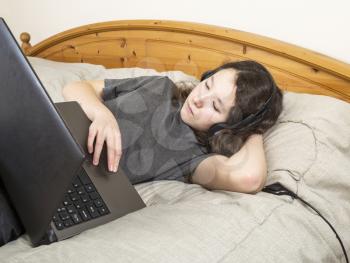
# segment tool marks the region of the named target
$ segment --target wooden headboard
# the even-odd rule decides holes
[[[216,26],[197,23],[160,20],[123,20],[91,24],[71,29],[55,35],[33,46],[29,42],[31,36],[27,33],[21,33],[22,47],[26,55],[39,57],[62,62],[84,62],[103,65],[108,68],[132,67],[153,68],[159,71],[178,70],[198,77],[205,71],[228,61],[249,59],[258,61],[267,67],[273,75],[281,89],[291,91],[332,96],[350,102],[350,65],[306,49],[290,44],[254,34]]]

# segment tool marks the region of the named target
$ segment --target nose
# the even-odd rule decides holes
[[[212,99],[212,94],[210,93],[206,93],[208,94],[202,94],[196,97],[193,101],[196,107],[200,108],[206,105],[204,104],[206,103],[210,103],[210,102]]]
[[[197,108],[201,108],[203,105],[203,99],[197,98],[195,98],[194,101],[194,103]]]

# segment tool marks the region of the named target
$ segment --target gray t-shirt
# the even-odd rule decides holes
[[[188,182],[188,175],[191,175],[200,162],[214,153],[208,154],[205,148],[199,144],[191,127],[182,121],[180,114],[181,104],[177,101],[171,102],[173,91],[176,87],[174,83],[167,77],[159,76],[144,76],[135,78],[121,79],[104,79],[103,97],[104,103],[116,118],[121,132],[122,148],[122,156],[119,165],[123,170],[130,180],[132,184],[155,180],[178,180],[184,182]]]

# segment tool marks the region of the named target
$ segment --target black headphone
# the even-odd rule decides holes
[[[264,104],[256,113],[252,114],[251,114],[242,120],[237,123],[230,125],[226,123],[217,123],[210,127],[208,133],[209,133],[209,137],[215,136],[220,130],[225,129],[235,129],[239,128],[252,126],[254,124],[263,117],[265,112],[267,111],[268,105],[269,105],[274,92],[270,95],[269,99],[264,103]]]
[[[210,127],[208,131],[208,137],[210,138],[216,135],[220,130],[225,129],[235,129],[239,128],[252,126],[254,124],[263,117],[268,108],[269,105],[271,101],[271,99],[274,94],[276,90],[276,85],[273,81],[273,86],[274,86],[272,94],[270,96],[264,104],[256,113],[252,114],[251,114],[242,120],[237,123],[230,125],[224,122],[215,124]],[[217,72],[217,70],[213,70],[213,71],[209,70],[202,74],[201,81],[208,78]]]

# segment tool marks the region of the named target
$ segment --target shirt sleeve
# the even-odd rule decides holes
[[[104,87],[102,95],[102,100],[107,101],[113,99],[117,97],[123,93],[126,93],[134,90],[137,89],[137,80],[134,78],[127,78],[125,79],[105,79],[104,82]]]
[[[159,179],[174,180],[175,180],[187,183],[192,183],[192,182],[191,178],[199,164],[204,160],[211,156],[216,155],[218,154],[216,153],[207,153],[209,154],[204,154],[199,156],[193,157],[185,163],[184,162],[181,166],[182,173],[180,174],[173,172],[171,173],[166,176],[159,177],[155,180]]]
[[[102,94],[102,98],[105,102],[106,101],[110,100],[127,93],[134,91],[143,86],[149,82],[154,80],[157,77],[153,76],[142,76],[140,77],[129,78],[117,79],[105,79],[104,82],[104,88]]]
[[[199,164],[210,156],[217,155],[217,153],[207,153],[209,154],[205,154],[192,158],[186,170],[187,172],[184,173],[183,177],[178,179],[179,180],[183,181],[183,179],[184,177],[184,181],[188,183],[192,183],[192,182],[191,178]]]

